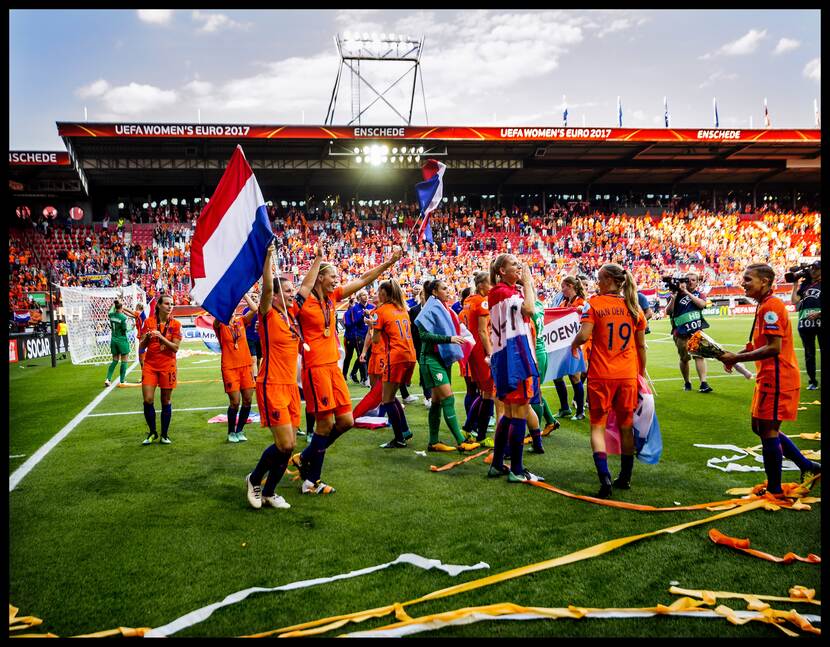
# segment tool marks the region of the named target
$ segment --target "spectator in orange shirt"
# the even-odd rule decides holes
[[[619,425],[622,452],[620,473],[612,486],[629,490],[634,458],[633,415],[638,401],[638,373],[643,376],[646,364],[645,335],[646,319],[637,301],[637,288],[631,272],[615,264],[605,264],[599,269],[598,282],[599,294],[590,297],[581,317],[582,326],[572,345],[572,351],[576,357],[576,349],[591,337],[592,343],[588,371],[588,395],[590,403],[591,443],[595,463],[601,486],[597,498],[611,498],[612,482],[607,463],[605,432],[608,414],[613,408]]]
[[[781,495],[782,454],[795,463],[801,471],[801,481],[804,482],[821,471],[821,465],[805,458],[788,437],[779,431],[783,420],[796,420],[800,393],[800,374],[795,354],[791,324],[784,303],[773,294],[775,272],[771,266],[764,264],[751,264],[743,273],[743,287],[746,295],[758,303],[749,340],[744,351],[737,353],[726,352],[719,358],[728,369],[738,362],[756,361],[756,382],[751,409],[751,430],[761,438],[764,467],[767,477],[766,491],[773,495]]]

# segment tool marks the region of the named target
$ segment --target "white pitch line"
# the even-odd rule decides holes
[[[97,396],[79,413],[45,444],[41,447],[26,461],[16,470],[12,473],[9,479],[9,492],[13,491],[19,483],[53,448],[79,425],[102,400],[118,385],[118,381],[113,381],[111,385],[104,390]],[[127,375],[139,364],[136,360],[127,370]]]
[[[10,454],[9,459],[17,458],[21,458],[27,456],[24,454],[20,455],[11,455]]]

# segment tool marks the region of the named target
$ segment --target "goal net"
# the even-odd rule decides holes
[[[62,301],[67,324],[68,344],[72,364],[94,365],[109,363],[112,359],[110,346],[111,332],[109,320],[109,312],[115,300],[119,299],[127,311],[143,310],[146,300],[144,291],[136,285],[114,288],[89,288],[60,286]],[[137,357],[137,334],[133,317],[127,314],[128,338],[131,348],[128,358],[134,361]]]

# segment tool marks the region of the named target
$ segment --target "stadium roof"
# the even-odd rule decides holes
[[[98,186],[202,186],[211,193],[237,144],[241,144],[262,188],[335,191],[368,191],[375,188],[410,187],[420,179],[419,168],[425,158],[434,157],[446,163],[452,174],[452,190],[463,192],[489,187],[489,191],[560,186],[631,186],[770,185],[819,185],[821,170],[821,130],[670,129],[640,129],[572,127],[490,127],[330,126],[58,122],[57,127],[82,180],[93,193]],[[421,161],[398,161],[374,167],[356,161],[364,146],[387,145],[389,154],[402,147],[421,157]]]

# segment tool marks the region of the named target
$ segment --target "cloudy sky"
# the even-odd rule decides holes
[[[814,124],[813,100],[820,97],[820,14],[818,10],[648,11],[393,11],[371,10],[316,11],[120,10],[14,10],[10,12],[10,149],[15,150],[64,150],[54,122],[83,120],[86,106],[89,121],[196,123],[199,110],[202,123],[323,124],[339,63],[333,39],[335,33],[391,34],[426,38],[421,64],[426,100],[426,112],[418,84],[412,124],[502,126],[562,125],[563,94],[567,97],[570,126],[615,126],[617,96],[621,96],[624,127],[654,127],[663,125],[663,96],[667,96],[672,127],[712,127],[712,101],[717,96],[721,127],[763,127],[763,101],[766,96],[773,128],[811,128]],[[376,89],[383,89],[407,71],[406,63],[364,63],[361,70]],[[380,101],[363,116],[361,123],[399,125],[401,119]],[[344,72],[334,123],[347,124],[351,118],[349,76]],[[412,73],[387,95],[394,107],[407,114]],[[364,86],[360,94],[364,108],[374,95]]]

